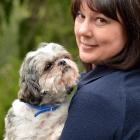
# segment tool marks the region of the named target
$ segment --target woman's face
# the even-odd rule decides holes
[[[88,6],[84,3],[83,2],[79,12],[78,11],[77,15],[75,19],[75,25],[74,29],[76,38],[76,40],[79,50],[79,54],[80,58],[83,62],[88,63],[99,64],[108,60],[119,53],[124,47],[126,42],[126,35],[123,26],[120,22],[117,21],[107,17],[101,13],[100,13],[96,11],[91,11]]]

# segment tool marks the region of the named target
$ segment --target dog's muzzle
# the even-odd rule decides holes
[[[62,60],[58,62],[58,66],[66,66],[67,64],[65,60]]]
[[[64,73],[68,71],[70,68],[71,70],[71,66],[67,64],[68,63],[64,60],[62,60],[58,62],[58,66],[59,66],[63,69],[62,72]]]

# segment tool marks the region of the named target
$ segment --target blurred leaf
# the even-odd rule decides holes
[[[13,7],[13,0],[1,0],[0,3],[1,7],[3,10],[6,22],[9,23],[10,21],[10,17],[12,13]]]

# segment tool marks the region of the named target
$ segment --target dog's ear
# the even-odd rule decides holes
[[[19,93],[19,99],[24,102],[35,105],[39,105],[42,99],[42,97],[40,93],[40,89],[38,84],[35,82],[31,80],[27,80],[29,81],[25,81],[21,83],[21,87]]]
[[[38,83],[38,74],[36,70],[36,67],[34,66],[34,62],[32,62],[34,58],[32,57],[34,56],[30,57],[28,56],[30,55],[27,55],[20,69],[20,90],[18,94],[20,100],[24,102],[36,105],[40,104],[40,103],[42,99],[40,92],[40,87]]]

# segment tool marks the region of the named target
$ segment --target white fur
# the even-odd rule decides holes
[[[64,126],[64,123],[63,123],[66,119],[67,116],[68,104],[64,104],[59,108],[55,111],[51,112],[46,112],[41,114],[36,117],[34,117],[34,115],[36,111],[36,109],[31,108],[31,107],[24,103],[18,100],[15,100],[12,105],[13,112],[12,113],[16,116],[12,118],[13,123],[16,124],[15,128],[15,134],[7,137],[4,140],[9,140],[9,138],[8,137],[10,137],[10,140],[50,140],[57,140],[59,137],[61,133]]]

